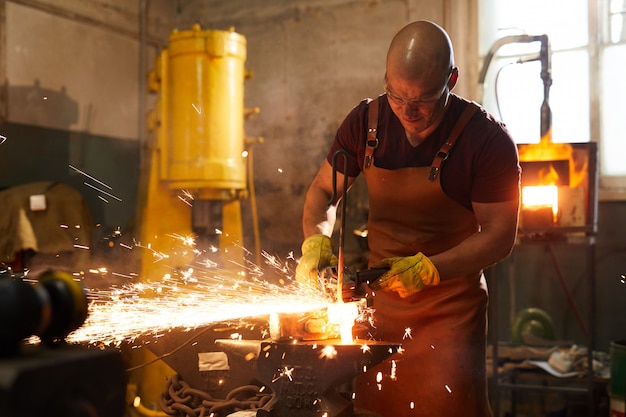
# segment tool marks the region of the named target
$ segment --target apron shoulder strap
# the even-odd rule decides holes
[[[370,167],[372,163],[374,150],[378,147],[379,141],[377,137],[378,115],[378,106],[379,102],[378,97],[369,102],[368,107],[368,124],[365,155],[364,166],[364,170]]]
[[[464,128],[476,111],[478,111],[479,107],[475,102],[469,102],[454,126],[448,138],[437,153],[432,163],[428,178],[431,182],[435,180],[440,171],[443,164],[448,157],[451,150]]]

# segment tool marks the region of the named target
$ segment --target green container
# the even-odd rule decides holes
[[[610,345],[611,365],[610,393],[611,397],[619,398],[623,400],[626,398],[626,340],[619,340],[615,341],[612,341]]]

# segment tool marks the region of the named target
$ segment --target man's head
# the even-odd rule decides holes
[[[426,21],[417,21],[409,24],[399,31],[393,39],[388,51],[386,64],[385,87],[391,108],[402,123],[408,134],[415,139],[422,140],[435,129],[442,119],[448,102],[449,93],[457,82],[458,70],[454,65],[453,49],[447,33],[436,24]]]

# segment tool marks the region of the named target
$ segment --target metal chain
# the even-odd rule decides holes
[[[246,385],[231,390],[224,399],[215,399],[207,392],[193,388],[180,377],[177,373],[169,379],[164,391],[159,399],[160,406],[166,414],[178,417],[223,417],[234,412],[244,410],[257,410],[262,409],[268,412],[275,401],[275,395],[271,393],[261,393],[257,385]]]

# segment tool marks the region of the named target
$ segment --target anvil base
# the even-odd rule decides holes
[[[366,343],[342,344],[338,339],[318,341],[289,342],[234,340],[219,339],[215,342],[228,353],[233,353],[256,359],[256,373],[260,381],[272,389],[276,397],[266,415],[276,417],[351,417],[355,415],[351,399],[335,390],[341,385],[349,382],[355,377],[398,351],[401,345],[374,341]]]

